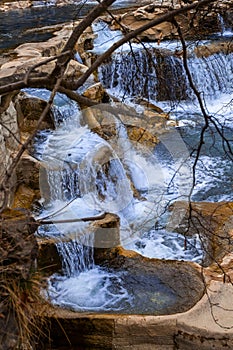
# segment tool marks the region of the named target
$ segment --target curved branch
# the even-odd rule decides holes
[[[57,79],[62,76],[62,72],[72,58],[74,54],[74,48],[76,43],[80,36],[87,27],[91,25],[91,23],[103,13],[111,4],[115,2],[115,0],[104,0],[96,6],[76,27],[73,31],[71,35],[61,53],[57,58],[56,66],[52,72],[46,77],[48,78],[42,78],[41,83],[42,83],[44,79],[45,84],[55,84]],[[28,87],[33,87],[34,77],[33,80],[29,79],[29,74],[37,65],[32,67],[31,67],[24,77],[24,79],[19,81],[19,77],[16,77],[15,80],[18,80],[0,87],[0,95],[7,93],[11,91],[18,90]],[[55,59],[53,58],[49,58],[43,62],[38,66],[43,65],[46,61],[49,62]],[[41,79],[40,77],[36,79]]]
[[[198,101],[205,122],[200,134],[199,142],[196,155],[193,166],[193,184],[192,189],[190,193],[190,198],[196,182],[196,168],[201,152],[204,142],[205,133],[209,126],[209,122],[210,118],[205,109],[204,104],[202,100],[200,92],[199,92],[194,83],[188,66],[187,55],[187,50],[185,41],[180,27],[174,17],[173,22],[177,29],[180,40],[182,45],[182,49],[183,65],[189,82],[190,86],[194,93]]]
[[[71,99],[75,101],[79,104],[83,106],[90,107],[94,106],[94,105],[98,104],[98,103],[88,98],[81,95],[80,95],[74,91],[64,87],[63,88],[62,84],[58,90],[59,92],[64,94]]]
[[[105,213],[96,216],[88,217],[73,219],[55,220],[57,219],[51,220],[40,220],[40,219],[35,222],[39,225],[43,225],[60,224],[67,223],[84,222],[100,220],[104,219],[106,217],[106,213],[104,212]]]
[[[53,79],[60,77],[62,67],[67,65],[69,61],[73,58],[75,45],[77,42],[82,33],[92,24],[94,20],[100,16],[108,7],[116,1],[117,0],[104,0],[96,6],[75,28],[62,51],[62,53],[69,52],[69,54],[58,58],[56,66],[50,76]]]
[[[195,9],[216,1],[217,0],[201,0],[195,2],[191,4],[169,12],[164,14],[140,27],[135,30],[128,33],[121,39],[115,43],[106,51],[100,56],[96,60],[92,65],[82,76],[75,84],[74,89],[76,89],[83,85],[83,84],[88,78],[106,59],[118,48],[130,40],[134,38],[146,30],[151,28],[164,22],[171,21],[178,15],[186,12],[190,10]]]
[[[105,0],[94,9],[90,13],[74,30],[61,53],[69,52],[69,55],[62,55],[58,58],[57,65],[48,78],[35,78],[28,79],[27,84],[22,80],[13,82],[0,87],[0,95],[14,90],[18,90],[27,87],[35,87],[36,81],[35,79],[37,79],[38,84],[43,84],[54,83],[54,79],[60,75],[60,70],[62,65],[67,64],[72,57],[75,44],[82,33],[98,16],[112,4],[116,0]],[[217,0],[201,0],[175,10],[173,10],[158,17],[135,30],[128,33],[121,39],[110,47],[105,53],[98,57],[89,69],[75,82],[75,81],[70,84],[66,82],[62,83],[64,87],[75,90],[84,84],[88,78],[115,50],[144,31],[166,21],[171,21],[178,15],[193,9],[197,9]]]

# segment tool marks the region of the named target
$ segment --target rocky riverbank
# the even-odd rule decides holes
[[[0,11],[4,11],[5,12],[11,10],[24,9],[32,7],[39,7],[54,6],[63,7],[69,5],[82,5],[82,1],[80,0],[26,0],[3,0],[0,5]],[[141,1],[137,0],[133,1],[129,0],[124,0],[126,1],[116,1],[116,7],[122,8],[129,7],[134,7],[142,5],[150,2],[150,0],[145,0]],[[97,4],[97,1],[94,0],[89,2],[89,3],[93,4],[93,6]]]
[[[233,294],[231,282],[232,278],[232,203],[189,203],[188,207],[182,202],[175,206],[177,212],[173,214],[174,226],[182,210],[187,212],[177,230],[187,236],[199,234],[204,243],[205,252],[204,267],[195,263],[171,261],[145,258],[136,253],[124,250],[120,245],[119,219],[115,215],[109,214],[101,221],[94,222],[96,246],[103,245],[102,237],[98,233],[99,228],[114,228],[113,247],[95,249],[95,261],[102,266],[117,270],[124,268],[130,275],[131,288],[135,289],[143,275],[142,283],[145,289],[152,288],[151,297],[152,302],[157,300],[150,281],[155,277],[174,291],[178,301],[170,311],[163,310],[163,316],[151,314],[143,315],[125,315],[76,313],[47,305],[42,315],[48,322],[50,343],[42,337],[42,344],[33,344],[35,349],[117,349],[121,350],[138,349],[168,350],[198,348],[205,350],[217,348],[218,350],[231,349],[233,345],[232,320],[232,307]],[[24,287],[18,290],[17,302],[21,311],[26,309],[26,318],[31,309],[24,308],[26,304],[35,302],[28,293],[26,286],[36,268],[36,259],[42,272],[46,272],[46,277],[52,273],[60,271],[62,264],[55,245],[47,240],[39,240],[40,251],[38,256],[38,248],[34,233],[37,227],[30,213],[33,203],[40,198],[39,172],[40,162],[33,158],[31,145],[24,154],[14,172],[9,188],[11,195],[7,204],[9,208],[1,215],[1,238],[3,242],[1,258],[1,277],[16,281]],[[17,152],[26,138],[37,128],[37,122],[47,102],[27,95],[24,91],[1,96],[1,121],[0,132],[1,162],[0,179],[7,173]],[[75,22],[56,32],[53,38],[39,44],[35,43],[23,44],[16,48],[11,56],[5,57],[0,66],[0,84],[11,84],[16,75],[20,80],[33,67],[32,76],[36,78],[52,72],[54,65],[50,58],[60,53],[75,24]],[[169,120],[169,114],[165,113],[155,105],[141,99],[139,104],[143,111],[143,118],[135,109],[125,106],[118,116],[126,128],[129,139],[152,149],[159,143],[158,134],[176,126],[175,121]],[[6,350],[15,348],[21,338],[19,320],[13,314],[14,306],[5,303],[10,297],[9,286],[5,286],[0,301],[0,319],[2,327],[0,333],[0,342]],[[100,115],[93,114],[91,109],[86,109],[81,122],[106,140],[118,137],[117,124],[112,110],[105,111]],[[65,76],[66,80],[77,78],[86,72],[91,62],[92,54],[87,51],[95,35],[90,27],[75,46],[85,64],[72,60]],[[155,6],[147,6],[132,12],[119,15],[118,21],[123,25],[123,29],[129,31],[166,11],[170,4],[164,3],[164,8],[159,12]],[[82,95],[95,103],[110,101],[112,97],[108,95],[98,80],[94,73]],[[172,26],[166,24],[142,35],[141,39],[160,41],[177,35]],[[198,57],[204,57],[220,52],[225,53],[232,52],[232,45],[224,42],[202,46],[195,50]],[[37,5],[37,1],[4,1],[1,10],[5,11]],[[40,126],[42,130],[54,128],[53,112],[51,109]],[[211,32],[219,29],[219,22],[214,12],[207,21],[207,28],[214,22]],[[231,0],[220,4],[223,12],[232,8]],[[115,29],[119,24],[105,17],[106,21]],[[134,196],[139,200],[143,200],[138,194],[134,188]],[[145,297],[141,288],[141,299]],[[48,60],[45,66],[38,66]],[[62,5],[58,0],[54,5]],[[29,323],[35,320],[28,317]],[[80,107],[84,108],[85,104],[80,103]],[[23,344],[30,349],[30,344]],[[40,308],[39,300],[36,305]],[[200,22],[195,28],[199,28]]]

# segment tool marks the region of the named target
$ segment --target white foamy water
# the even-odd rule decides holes
[[[122,286],[121,274],[112,273],[98,267],[93,268],[82,272],[77,275],[69,277],[58,275],[54,275],[49,279],[48,295],[53,305],[58,305],[62,307],[66,307],[76,311],[118,311],[126,307],[126,305],[130,306],[134,298],[128,293],[126,288]]]
[[[146,152],[145,147],[134,147],[128,139],[125,127],[119,128],[120,132],[115,146],[105,141],[85,127],[81,127],[79,122],[75,117],[74,121],[69,117],[54,131],[49,134],[44,146],[41,158],[43,166],[40,177],[41,191],[45,201],[45,209],[39,218],[53,220],[54,226],[44,231],[44,235],[49,235],[61,237],[61,242],[57,246],[63,262],[63,274],[55,274],[49,279],[48,290],[48,297],[54,305],[58,305],[81,311],[106,311],[111,310],[118,311],[133,303],[133,294],[129,293],[119,273],[108,271],[99,267],[94,264],[92,247],[95,242],[86,242],[81,238],[88,235],[92,230],[88,222],[83,222],[79,219],[97,216],[106,212],[110,212],[118,214],[121,220],[121,244],[126,245],[139,240],[145,229],[149,230],[157,218],[163,213],[168,202],[175,196],[183,198],[190,189],[181,180],[187,177],[187,171],[186,167],[182,170],[183,156],[186,160],[187,154],[181,140],[178,136],[171,142],[171,138],[161,137],[164,146],[170,153],[173,163],[168,172],[163,162],[150,151]],[[182,178],[174,189],[167,191],[168,185],[171,181],[171,168]],[[135,186],[143,195],[144,199],[134,199],[130,184],[126,173],[130,174]],[[165,258],[184,258],[180,252],[171,245]],[[176,143],[180,143],[181,148],[175,148]],[[164,251],[162,243],[160,248]]]
[[[104,53],[107,49],[111,47],[112,45],[123,37],[122,32],[119,30],[110,30],[107,23],[106,23],[102,21],[98,21],[98,22],[92,24],[92,28],[94,33],[96,37],[94,40],[94,49],[90,51],[94,52],[92,53],[100,54]]]
[[[119,311],[134,305],[134,297],[132,291],[128,291],[125,282],[127,276],[125,272],[120,273],[106,270],[95,265],[93,257],[93,241],[85,241],[82,235],[88,236],[92,231],[88,222],[74,221],[87,217],[94,217],[107,212],[115,213],[120,217],[121,227],[121,243],[125,248],[134,250],[143,255],[152,258],[187,260],[202,262],[203,257],[201,241],[198,236],[188,237],[166,230],[166,210],[173,201],[192,199],[197,200],[218,201],[233,198],[229,190],[232,186],[231,174],[232,166],[228,159],[223,156],[218,137],[211,138],[212,128],[208,132],[200,159],[195,170],[196,183],[193,189],[193,167],[195,153],[191,158],[189,152],[195,149],[203,122],[199,107],[189,87],[182,64],[182,60],[172,54],[181,48],[176,41],[159,45],[170,50],[170,54],[164,60],[165,71],[164,84],[158,83],[159,62],[155,54],[152,58],[145,54],[138,45],[132,45],[137,57],[137,71],[135,67],[135,57],[129,54],[129,48],[126,44],[114,57],[112,63],[103,67],[100,73],[102,81],[112,94],[132,102],[134,97],[142,97],[147,98],[171,114],[171,119],[177,120],[178,128],[171,128],[159,135],[160,142],[153,151],[129,141],[126,128],[118,124],[118,142],[108,142],[84,127],[80,127],[79,115],[69,117],[49,135],[42,149],[42,160],[46,171],[41,173],[41,178],[46,208],[41,216],[54,220],[55,225],[43,234],[55,235],[63,240],[57,246],[63,261],[63,273],[53,275],[49,280],[47,296],[53,304],[79,311]],[[206,110],[211,116],[212,120],[230,129],[232,125],[232,83],[233,73],[232,54],[227,55],[219,54],[205,58],[189,57],[188,62],[194,82],[199,88],[204,101]],[[110,31],[102,21],[92,25],[96,35],[94,52],[100,54],[121,37],[120,31]],[[134,199],[129,177],[139,194],[139,199]],[[58,104],[65,111],[66,105],[58,100]],[[147,44],[148,47],[158,48],[158,44]],[[65,223],[55,223],[59,220],[69,221]],[[166,83],[170,88],[162,91]],[[189,51],[194,49],[190,44]]]
[[[226,24],[223,17],[221,16],[223,15],[218,14],[218,17],[221,31],[220,32],[218,35],[221,37],[226,38],[231,38],[233,37],[233,33],[232,29],[228,26]]]
[[[119,311],[126,308],[129,308],[133,301],[133,296],[128,291],[122,279],[123,272],[111,272],[94,264],[93,247],[93,243],[94,235],[84,231],[80,234],[75,230],[72,237],[64,235],[57,244],[57,249],[62,261],[62,274],[54,273],[48,280],[48,284],[47,289],[43,291],[44,296],[49,299],[53,305],[59,305],[59,306],[82,312],[87,311],[91,312],[106,311]]]
[[[197,178],[196,184],[194,188],[193,195],[194,200],[214,202],[225,201],[233,201],[233,192],[229,189],[232,188],[233,182],[232,176],[233,166],[232,161],[228,159],[224,159],[220,157],[214,157],[202,156],[196,170],[197,174],[196,178]]]
[[[163,229],[157,230],[152,230],[143,234],[136,242],[132,242],[125,248],[136,251],[142,255],[151,258],[166,259],[170,259],[192,261],[196,262],[201,263],[203,258],[203,252],[200,240],[197,235],[193,237],[187,237],[185,241],[184,235],[173,232],[169,232]]]

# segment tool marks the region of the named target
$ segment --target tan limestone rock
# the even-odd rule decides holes
[[[128,30],[134,30],[149,22],[151,19],[161,15],[164,11],[157,10],[155,13],[149,13],[147,14],[145,10],[141,11],[138,10],[133,13],[127,13],[122,16],[121,21],[121,25],[122,25]],[[177,34],[176,30],[172,24],[168,22],[164,22],[164,23],[148,29],[138,36],[142,39],[147,40],[153,41],[160,40],[173,36]]]
[[[201,45],[197,47],[196,47],[194,51],[197,57],[208,57],[215,54],[221,53],[225,54],[229,54],[233,52],[233,44],[231,41],[228,41],[224,42],[213,42],[207,45]]]
[[[14,56],[8,56],[8,59],[3,61],[3,63],[0,68],[0,80],[2,85],[8,84],[12,82],[17,78],[17,80],[24,79],[27,72],[30,72],[30,77],[42,77],[51,74],[55,66],[56,60],[52,60],[48,62],[48,58],[55,57],[59,55],[71,34],[76,22],[65,25],[63,29],[54,33],[54,37],[44,42],[36,43],[26,43],[18,46],[14,51]],[[79,78],[87,69],[87,66],[80,63],[75,60],[71,60],[67,68],[64,76],[64,80],[71,80]],[[92,75],[90,79],[94,79]]]
[[[16,100],[16,106],[18,115],[18,119],[20,130],[23,133],[33,132],[37,127],[37,123],[41,115],[47,104],[47,102],[39,98],[35,97],[29,96],[22,91],[18,96]],[[51,110],[46,116],[41,124],[38,128],[38,130],[49,129],[54,129],[54,123],[53,114]]]
[[[233,223],[233,202],[227,202],[214,203],[206,202],[180,202],[176,201],[171,207],[171,212],[172,214],[167,228],[184,234],[190,236],[197,234],[201,239],[204,252],[204,261],[205,265],[208,265],[215,261],[219,262],[224,257],[226,253],[232,251],[232,239],[231,235]]]
[[[20,209],[18,208],[28,209],[30,210],[34,201],[36,198],[36,193],[29,187],[23,184],[19,186],[18,187],[15,194],[14,199],[12,206],[13,209]]]
[[[190,310],[183,314],[178,315],[177,320],[177,327],[179,331],[176,336],[176,344],[182,349],[187,350],[191,348],[207,350],[212,349],[216,349],[220,350],[227,349],[232,349],[233,343],[232,321],[233,317],[233,306],[232,302],[233,298],[233,288],[231,283],[223,283],[215,281],[212,281],[207,289],[207,292],[201,300]]]
[[[87,88],[83,94],[83,96],[88,98],[95,102],[99,103],[103,102],[104,97],[106,96],[106,92],[101,83],[99,82],[100,83],[95,83],[95,84]]]
[[[7,0],[9,1],[3,1],[2,5],[1,3],[0,6],[0,11],[4,11],[5,12],[11,10],[23,9],[28,8],[32,6],[32,1],[34,0],[23,0],[13,1]]]

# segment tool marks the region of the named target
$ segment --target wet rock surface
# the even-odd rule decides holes
[[[232,235],[233,205],[231,202],[214,203],[204,202],[193,202],[189,204],[185,202],[176,202],[171,208],[173,214],[170,221],[169,226],[172,230],[176,226],[176,231],[188,236],[191,236],[196,234],[200,236],[202,241],[203,246],[204,258],[203,262],[205,266],[207,266],[214,262],[222,261],[221,260],[227,252],[231,252],[232,240]],[[177,226],[177,221],[180,224]]]
[[[183,312],[192,307],[201,297],[204,291],[203,281],[199,272],[195,264],[186,262],[172,261],[168,261],[156,259],[151,259],[143,257],[139,254],[134,252],[125,250],[120,247],[111,250],[102,254],[95,253],[95,261],[102,266],[115,270],[123,271],[123,281],[125,281],[126,287],[135,297],[136,305],[132,305],[130,310],[126,313],[147,314],[170,314],[178,312]],[[160,298],[160,292],[163,296],[163,302]]]
[[[135,252],[123,250],[120,246],[116,248],[95,248],[94,255],[96,264],[114,273],[120,273],[121,279],[124,287],[132,297],[132,304],[124,303],[120,311],[115,313],[131,314],[158,315],[172,314],[178,312],[183,312],[191,308],[203,295],[205,286],[198,265],[192,263],[175,261],[167,261],[163,260],[146,258]],[[56,268],[60,267],[58,252],[55,247],[53,239],[40,242],[39,266],[44,269],[44,257],[48,263],[48,257],[51,270],[48,266],[47,272],[54,272]],[[109,227],[110,223],[100,224],[101,228],[107,224]],[[81,313],[76,313],[78,318]],[[97,220],[96,225],[100,226]],[[98,238],[98,228],[96,234]],[[114,292],[114,284],[112,288]],[[107,313],[111,313],[110,309]]]
[[[46,349],[68,348],[103,349],[168,349],[189,349],[194,346],[206,349],[219,348],[232,348],[232,334],[224,329],[230,325],[225,324],[222,330],[211,317],[211,304],[208,298],[204,297],[194,310],[188,311],[187,315],[158,317],[154,316],[98,315],[78,314],[63,310],[51,309],[48,318],[51,323],[51,344],[45,345]],[[184,312],[190,308],[202,297],[204,290],[203,277],[198,266],[194,264],[174,261],[165,261],[144,258],[137,254],[119,248],[109,249],[96,252],[96,260],[100,265],[110,269],[123,270],[123,279],[126,285],[138,296],[136,308],[130,312],[139,313],[140,308],[144,308],[142,313],[150,315]],[[203,237],[207,237],[206,249],[210,252],[212,257],[220,259],[231,246],[231,235],[229,227],[222,229],[231,215],[232,205],[220,206],[193,204],[194,216],[189,234],[198,231]],[[22,179],[23,184],[18,188],[21,201],[16,198],[14,206],[28,208],[26,202],[31,203],[33,195],[30,191],[31,186],[38,189],[36,176],[28,176]],[[212,306],[218,304],[229,311],[233,307],[226,302],[232,299],[231,284],[212,285],[214,293]],[[0,340],[5,346],[4,350],[13,348],[17,341],[17,329],[16,336],[12,334],[12,330],[17,328],[15,320],[9,312],[10,328],[5,328],[5,321],[1,319],[3,336]],[[150,135],[142,132],[129,117],[128,122],[128,133],[133,141],[144,140],[141,136],[145,135],[144,142],[149,142],[153,145],[157,144],[157,139],[150,139]],[[19,249],[20,253],[16,251],[17,261],[13,261],[13,266],[18,267],[14,273],[18,273],[19,267],[14,263],[25,263],[26,268],[21,271],[24,279],[28,274],[32,264],[24,260],[23,249],[17,235],[16,246],[13,246],[13,251]],[[37,49],[23,46],[14,52],[18,55],[16,65],[21,62],[23,56],[25,60],[41,56]],[[161,292],[165,295],[168,290],[176,302],[168,307],[158,305],[155,289],[159,284]],[[165,26],[145,35],[147,40],[159,40],[173,34],[173,29]],[[44,267],[52,264],[55,271],[61,267],[59,259],[51,259],[52,255],[47,246],[43,255]],[[143,21],[151,17],[149,8],[134,12],[135,20]],[[219,50],[225,53],[229,49],[225,44],[223,48],[207,48],[198,54],[205,57],[209,49],[212,54]],[[32,258],[36,256],[35,252],[24,237],[23,244],[28,257]],[[225,279],[220,270],[208,270],[208,278]],[[99,101],[103,98],[98,89],[86,92],[91,97]],[[58,48],[53,46],[44,48],[43,54],[47,55],[56,54]],[[150,122],[154,119],[160,118],[153,109],[149,111]],[[104,133],[111,137],[117,131],[115,127],[107,129]],[[146,305],[152,302],[156,306],[158,311],[154,312],[153,307],[142,307],[142,303]],[[5,342],[6,329],[12,336],[9,344]],[[231,258],[225,265],[230,275],[232,262]],[[26,163],[21,163],[21,170],[18,171],[19,177],[23,177],[23,169]],[[94,119],[94,125],[100,126],[103,131],[102,121]],[[13,64],[2,66],[8,70],[14,69]],[[207,228],[206,232],[200,224],[200,217]],[[7,265],[10,256],[3,261],[3,266]],[[26,129],[31,118],[27,115]],[[12,243],[16,239],[9,234]],[[17,223],[17,234],[21,225]],[[4,307],[0,312],[5,315]],[[2,232],[6,230],[3,223]],[[214,19],[213,28],[217,25]],[[187,228],[187,221],[183,221]],[[24,196],[26,201],[21,202]],[[11,224],[6,228],[11,229]],[[197,322],[197,327],[192,326]],[[51,126],[51,120],[47,124]],[[109,225],[106,221],[103,225]],[[56,250],[52,253],[56,256]],[[23,230],[28,231],[24,226]]]
[[[17,97],[16,105],[18,117],[18,122],[21,133],[30,133],[37,129],[38,130],[50,129],[54,129],[55,125],[54,124],[54,119],[53,112],[50,110],[47,114],[42,122],[38,128],[37,126],[38,120],[41,115],[47,104],[46,101],[26,94],[22,92]]]
[[[209,8],[204,9],[196,16],[193,10],[184,15],[178,16],[176,18],[182,30],[184,36],[191,37],[214,33],[219,31],[220,27],[219,19],[215,10],[221,11],[233,9],[229,1],[221,3],[218,8],[218,3],[210,12]],[[175,9],[188,4],[186,3],[165,1],[161,4],[156,2],[138,8],[134,11],[128,12],[121,15],[115,20],[110,21],[112,28],[128,31],[134,30],[147,23],[151,20],[164,14],[171,8]],[[164,22],[145,31],[139,35],[139,38],[146,41],[157,41],[159,42],[164,39],[171,39],[177,37],[177,29],[169,22]]]
[[[87,124],[91,130],[97,133],[108,142],[117,144],[118,140],[122,138],[120,124],[124,127],[130,140],[133,141],[135,146],[137,143],[153,148],[159,143],[159,135],[165,131],[168,123],[169,115],[164,112],[153,104],[147,105],[142,103],[143,108],[141,113],[139,113],[133,108],[121,103],[116,103],[111,105],[102,105],[104,104],[94,107],[85,109],[82,114],[82,121],[84,125]]]
[[[198,57],[207,57],[211,55],[213,55],[217,53],[229,54],[233,52],[233,43],[230,41],[222,41],[218,42],[213,42],[207,45],[202,45],[195,49],[195,53],[197,56]]]

